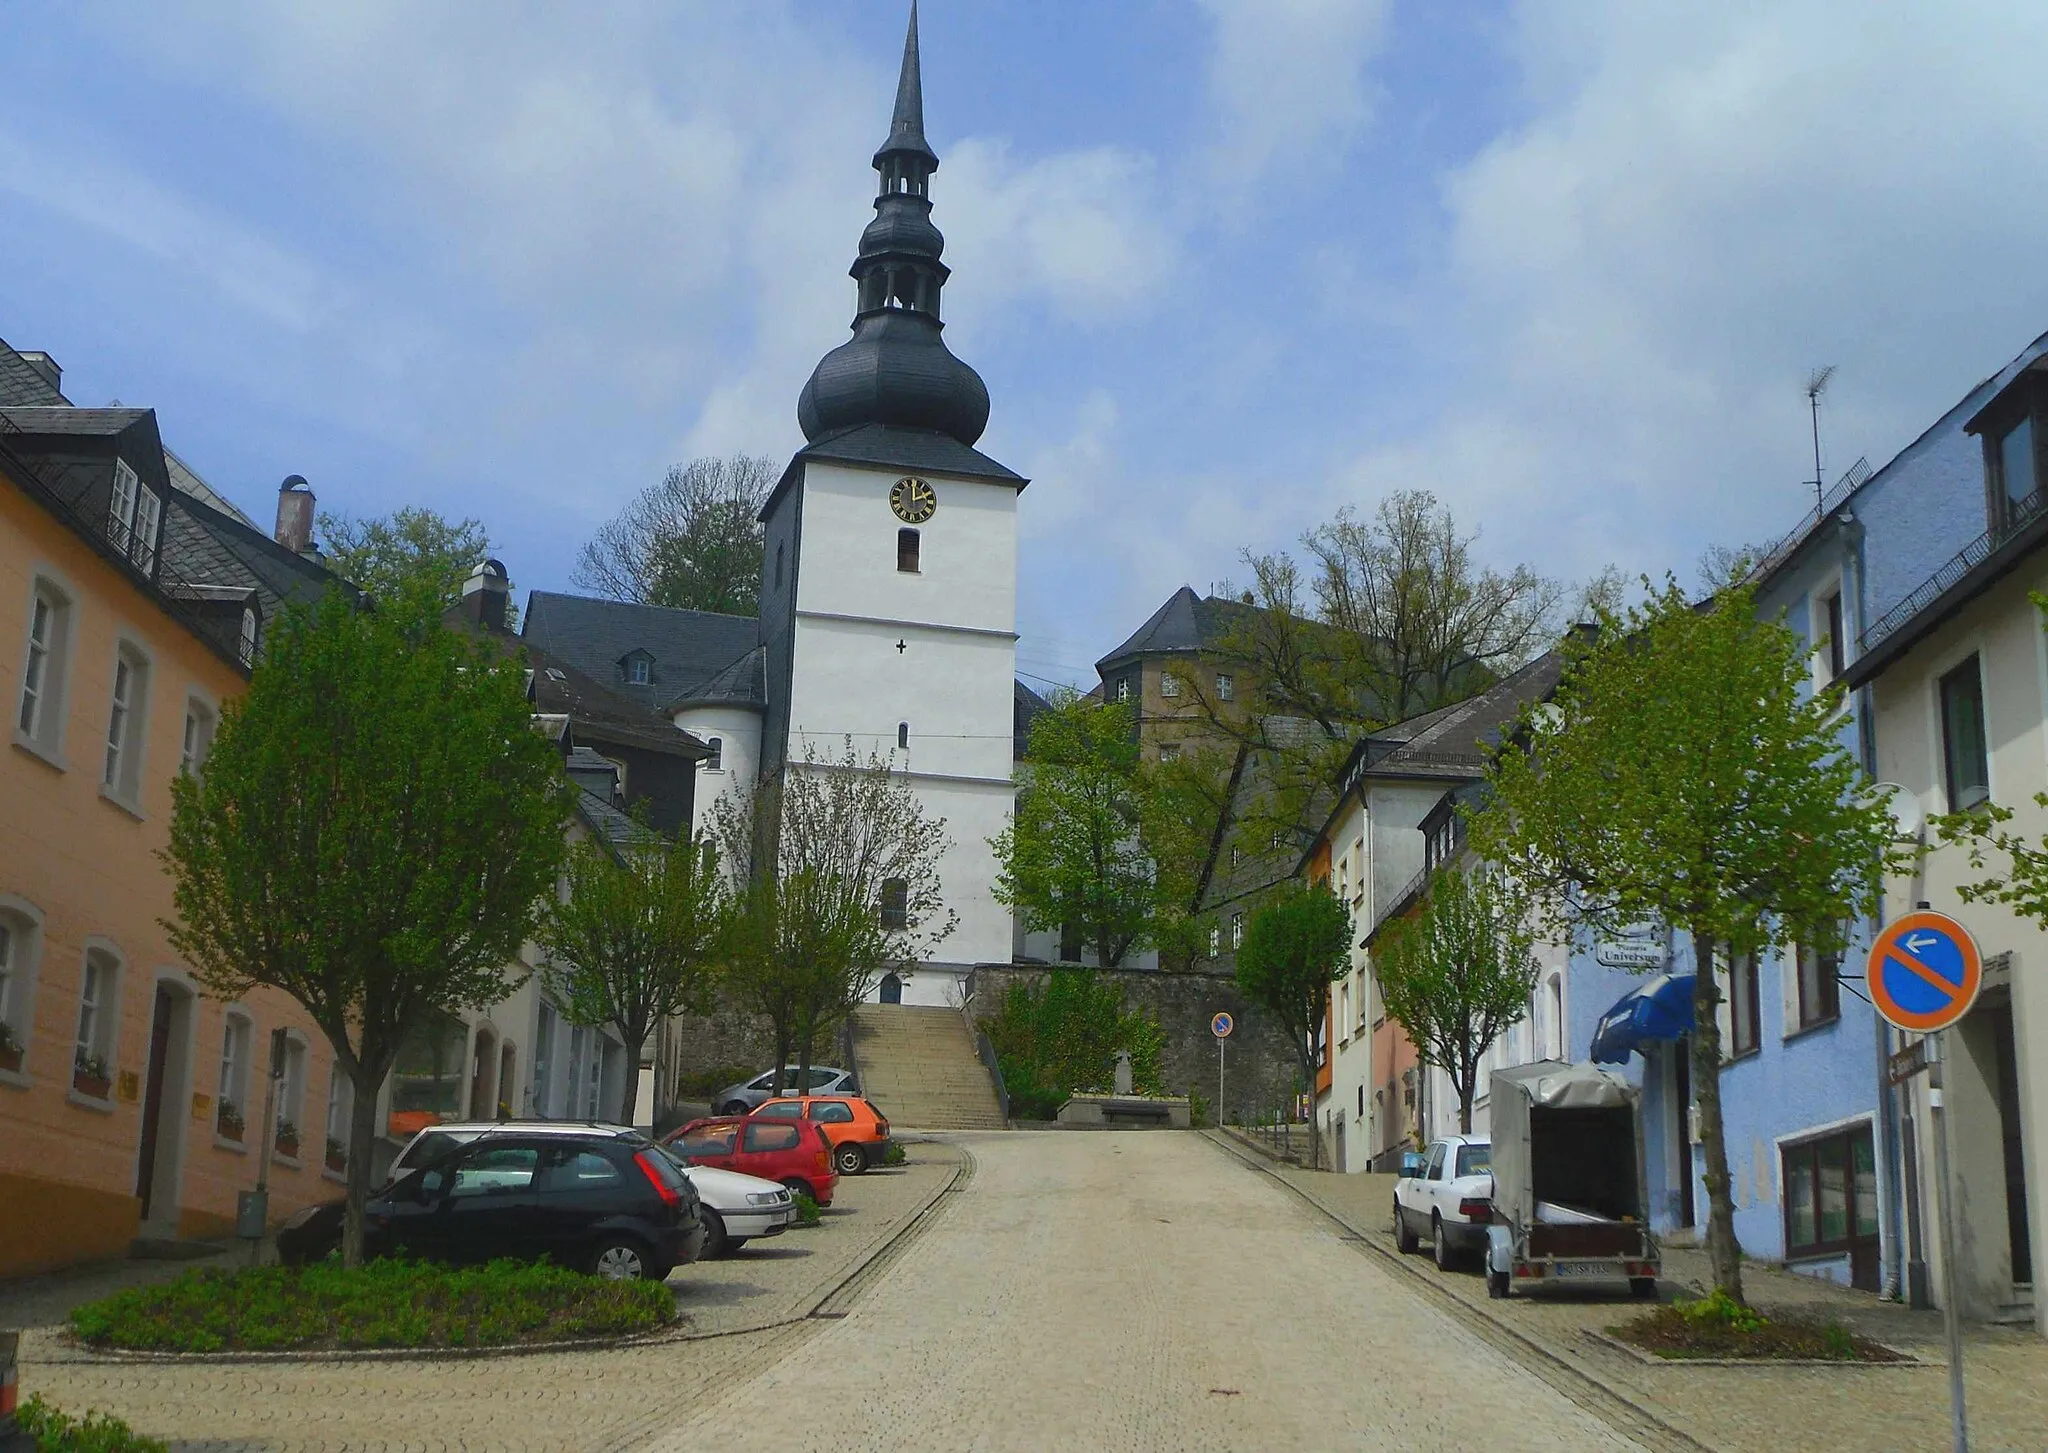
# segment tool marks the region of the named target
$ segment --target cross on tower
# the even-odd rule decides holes
[[[899,639],[895,646],[900,654],[906,652],[907,646],[905,639]]]

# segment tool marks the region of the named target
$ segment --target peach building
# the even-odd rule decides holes
[[[269,1180],[273,1218],[335,1191],[326,1142],[331,1057],[324,1037],[289,997],[261,989],[229,1004],[205,995],[170,946],[162,922],[173,915],[171,881],[157,854],[167,845],[173,777],[201,769],[221,707],[243,689],[264,619],[286,599],[320,591],[332,577],[316,563],[250,525],[164,449],[151,410],[71,408],[62,398],[54,363],[0,346],[0,661],[9,741],[0,760],[0,1277],[128,1251],[134,1240],[220,1235],[232,1229],[237,1194],[256,1181],[271,1031],[286,1035]],[[294,488],[281,500],[281,520],[310,523],[311,497]]]

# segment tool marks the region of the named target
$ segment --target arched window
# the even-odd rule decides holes
[[[716,737],[710,737],[705,739],[711,753],[703,762],[704,769],[708,771],[722,771],[722,738]]]
[[[899,749],[907,750],[909,743],[909,727],[907,722],[899,722],[897,730],[897,745]]]
[[[1549,982],[1551,1019],[1552,1023],[1553,1058],[1563,1061],[1566,1057],[1565,1028],[1562,1009],[1562,991],[1561,976],[1553,975]]]
[[[891,930],[900,930],[908,927],[907,900],[907,882],[899,877],[883,880],[880,896],[880,911],[883,928]]]

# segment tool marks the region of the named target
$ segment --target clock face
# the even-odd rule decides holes
[[[889,498],[891,508],[898,518],[909,524],[920,524],[930,519],[936,509],[937,501],[933,486],[922,478],[906,477],[894,483]]]

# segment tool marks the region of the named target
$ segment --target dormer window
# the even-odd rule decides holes
[[[1998,534],[2015,527],[2041,511],[2043,483],[2048,483],[2048,469],[2044,469],[2041,450],[2048,431],[2048,371],[2040,360],[2021,372],[1964,426],[1982,439],[1989,529]]]
[[[238,656],[244,667],[253,667],[257,653],[259,633],[259,622],[256,609],[252,606],[244,609],[241,619],[238,646]]]
[[[650,684],[652,673],[652,658],[650,653],[637,648],[622,659],[623,679],[628,685],[643,686]]]
[[[162,499],[142,482],[134,469],[124,460],[117,458],[108,515],[108,538],[116,549],[131,559],[146,573],[153,571]]]

